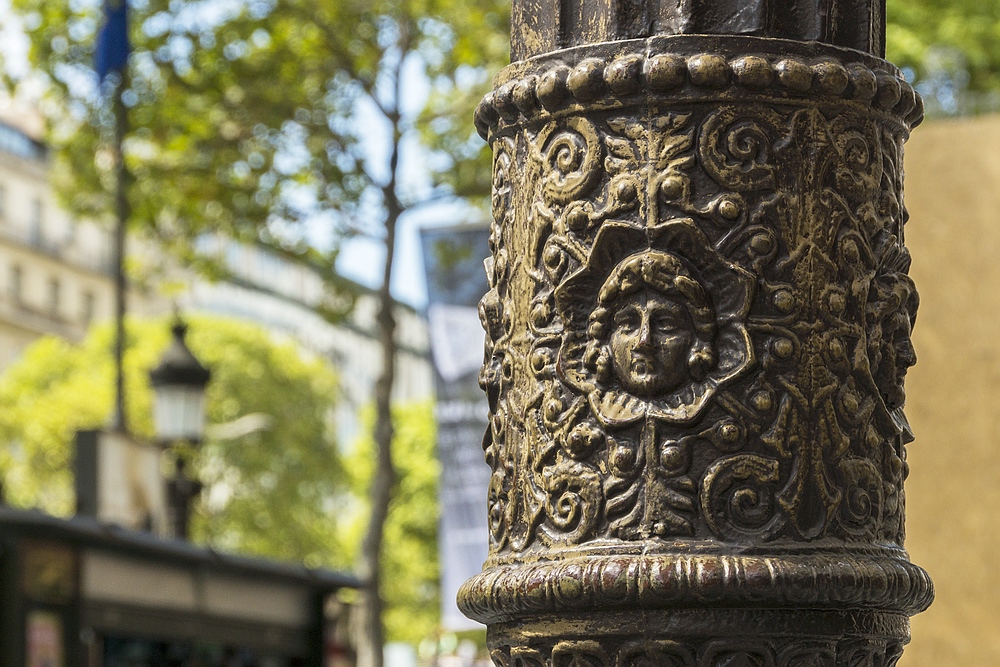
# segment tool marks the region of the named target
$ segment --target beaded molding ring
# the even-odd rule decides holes
[[[793,98],[814,95],[871,105],[875,110],[896,114],[911,129],[923,120],[923,102],[911,85],[899,76],[877,71],[860,63],[842,64],[831,59],[810,62],[792,57],[767,58],[759,55],[744,55],[732,58],[709,53],[688,56],[665,54],[651,55],[629,54],[612,59],[586,58],[571,68],[563,64],[552,66],[543,72],[508,81],[486,95],[475,110],[475,126],[484,140],[501,122],[512,123],[533,117],[538,112],[554,113],[576,104],[604,103],[611,105],[642,95],[657,95],[679,91],[686,86],[716,92],[732,87],[740,87],[752,93],[778,93]]]

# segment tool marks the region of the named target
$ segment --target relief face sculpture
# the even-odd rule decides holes
[[[751,277],[719,256],[689,219],[673,219],[647,227],[627,222],[607,222],[595,242],[590,264],[567,279],[555,294],[567,331],[561,348],[559,370],[564,380],[587,394],[593,414],[606,426],[623,426],[647,417],[671,423],[687,423],[702,411],[717,388],[745,370],[753,358],[744,322],[752,287]],[[638,244],[647,246],[646,251],[630,252]]]
[[[626,391],[637,396],[648,397],[676,389],[685,382],[702,379],[716,358],[711,346],[715,331],[714,314],[704,290],[675,256],[660,251],[651,251],[631,256],[620,263],[601,289],[598,301],[599,307],[592,316],[592,328],[603,331],[610,327],[610,335],[600,354],[599,363],[606,367],[608,357],[617,380]]]
[[[872,375],[880,390],[886,409],[890,412],[900,411],[905,401],[904,382],[907,371],[917,361],[910,337],[911,331],[919,301],[913,282],[906,274],[910,262],[908,253],[893,253],[889,260],[888,270],[875,283],[874,292],[878,299],[871,304],[870,313],[876,329],[872,336]]]

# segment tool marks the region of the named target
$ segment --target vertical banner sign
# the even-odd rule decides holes
[[[485,395],[478,385],[478,373],[483,360],[484,333],[478,317],[478,302],[488,289],[483,263],[489,255],[489,228],[480,226],[423,229],[421,234],[428,293],[428,316],[430,343],[435,371],[438,451],[442,469],[440,492],[441,516],[439,527],[443,628],[454,631],[482,627],[461,614],[455,602],[458,589],[467,579],[480,572],[487,555],[488,529],[485,501],[491,472],[484,460],[481,444],[488,421],[488,408]]]

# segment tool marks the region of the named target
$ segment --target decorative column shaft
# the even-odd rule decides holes
[[[514,0],[513,60],[476,112],[477,127],[494,151],[491,289],[480,306],[488,340],[482,380],[493,413],[483,449],[493,473],[489,491],[490,555],[482,574],[467,582],[459,597],[464,613],[487,624],[494,662],[499,666],[881,667],[895,664],[909,638],[909,616],[928,607],[933,595],[930,579],[903,551],[905,444],[912,439],[903,411],[903,376],[915,360],[909,337],[918,302],[903,241],[902,144],[922,115],[922,103],[894,66],[882,60],[885,0]]]

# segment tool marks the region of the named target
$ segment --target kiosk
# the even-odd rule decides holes
[[[0,507],[0,667],[224,667],[283,667],[337,664],[344,652],[336,644],[332,632],[338,619],[330,617],[331,595],[342,588],[358,588],[359,580],[347,574],[231,555],[141,531],[126,529],[85,515],[63,520],[34,510]]]

